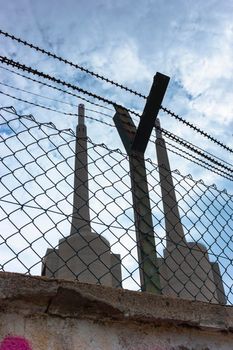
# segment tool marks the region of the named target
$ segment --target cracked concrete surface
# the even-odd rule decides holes
[[[156,295],[82,283],[51,279],[43,277],[35,277],[12,273],[0,273],[0,340],[9,335],[22,336],[27,338],[36,350],[44,349],[69,350],[81,349],[156,350],[175,350],[186,349],[190,350],[225,349],[232,349],[233,335],[233,309],[230,307],[165,297]]]

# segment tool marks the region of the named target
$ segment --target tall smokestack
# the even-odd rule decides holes
[[[73,208],[72,222],[70,235],[72,235],[79,232],[83,233],[87,233],[91,232],[90,219],[89,199],[88,178],[88,172],[87,149],[87,132],[85,122],[85,109],[83,104],[79,104],[78,111],[78,124],[76,130],[76,141],[75,160],[74,183]]]
[[[175,191],[168,157],[165,141],[162,136],[161,128],[159,119],[157,117],[156,122],[156,150],[158,162],[160,181],[161,184],[162,200],[164,211],[165,223],[166,231],[167,247],[168,251],[172,250],[175,246],[180,245],[186,246],[187,244],[184,234],[183,228],[181,222]]]

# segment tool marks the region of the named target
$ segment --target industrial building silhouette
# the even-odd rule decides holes
[[[111,253],[109,241],[92,230],[90,219],[88,180],[87,139],[84,105],[79,105],[79,118],[76,133],[76,142],[75,159],[74,180],[73,211],[70,235],[60,240],[57,249],[48,249],[43,260],[42,275],[71,280],[77,279],[78,281],[115,287],[121,287],[121,262],[120,255]],[[226,299],[218,263],[210,262],[207,250],[204,245],[197,242],[187,242],[185,236],[179,212],[165,141],[162,136],[158,118],[156,124],[156,149],[164,213],[166,236],[166,245],[163,258],[157,258],[162,294],[172,296],[176,296],[187,299],[226,304]]]
[[[160,180],[165,223],[166,237],[166,247],[164,250],[164,258],[158,258],[161,286],[163,295],[177,296],[186,299],[225,304],[226,300],[221,276],[219,266],[217,262],[210,262],[207,249],[204,245],[198,242],[187,242],[182,225],[171,172],[165,141],[162,135],[159,119],[156,119],[156,150],[158,162]]]
[[[121,270],[120,255],[111,252],[110,245],[107,239],[93,231],[91,227],[90,218],[88,178],[87,143],[87,131],[85,123],[85,114],[84,105],[80,103],[78,111],[79,117],[76,132],[75,166],[74,177],[73,211],[70,235],[60,240],[57,249],[48,249],[43,260],[42,275],[49,277],[53,277],[72,280],[76,279],[81,282],[96,284],[100,284],[113,287],[121,287]]]

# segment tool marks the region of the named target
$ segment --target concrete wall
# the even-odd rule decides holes
[[[233,350],[233,309],[230,307],[165,297],[100,286],[36,277],[23,276],[19,274],[0,273],[0,350],[72,350],[102,350],[106,349],[123,350]]]

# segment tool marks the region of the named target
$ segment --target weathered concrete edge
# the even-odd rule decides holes
[[[25,315],[47,315],[59,317],[66,317],[88,319],[99,321],[124,322],[132,322],[150,323],[157,326],[161,325],[181,327],[191,327],[218,332],[221,331],[233,332],[233,309],[232,307],[193,301],[184,300],[151,294],[88,284],[83,283],[52,279],[34,276],[27,276],[15,273],[0,272],[0,312],[14,312],[21,313]]]

